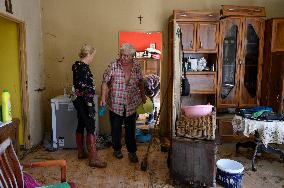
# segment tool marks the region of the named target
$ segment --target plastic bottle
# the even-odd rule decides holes
[[[0,105],[0,126],[2,121],[3,121],[2,118],[2,102]]]
[[[104,106],[100,106],[99,108],[99,112],[98,113],[101,118],[102,115],[103,117],[106,111],[106,107]]]
[[[2,97],[2,118],[3,122],[8,122],[12,120],[11,104],[10,99],[10,94],[7,89],[3,90]]]

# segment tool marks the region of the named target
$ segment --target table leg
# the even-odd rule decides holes
[[[258,140],[256,143],[254,154],[252,160],[252,171],[257,171],[257,169],[256,169],[254,164],[255,162],[255,158],[258,151],[258,148],[260,143]]]
[[[280,159],[283,163],[284,157],[284,152],[281,150],[277,148],[273,147],[269,145],[268,144],[266,148],[263,144],[261,144],[259,149],[262,151],[269,153],[273,153],[279,155],[280,157]]]

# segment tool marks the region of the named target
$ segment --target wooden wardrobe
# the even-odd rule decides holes
[[[275,19],[270,19],[266,21],[265,36],[264,60],[263,72],[262,91],[262,95],[261,104],[263,105],[272,107],[274,111],[279,112],[277,113],[283,112],[284,88],[284,18],[273,18]]]
[[[217,103],[217,108],[240,107],[249,107],[260,104],[263,57],[264,37],[265,20],[258,16],[265,16],[265,12],[259,7],[248,7],[250,8],[234,6],[222,6],[222,18],[220,21],[220,28],[218,72]],[[258,14],[260,12],[263,14]]]

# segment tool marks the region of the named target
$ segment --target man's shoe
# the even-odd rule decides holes
[[[120,150],[118,151],[114,151],[113,154],[117,159],[122,159],[123,157],[123,155]]]
[[[131,162],[133,163],[137,163],[138,162],[138,158],[135,152],[133,153],[128,153],[128,156]]]

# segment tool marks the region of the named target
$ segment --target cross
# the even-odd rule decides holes
[[[142,18],[141,13],[139,17],[136,17],[140,20],[140,24],[141,24],[143,17]]]

